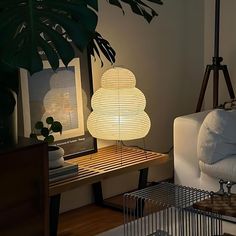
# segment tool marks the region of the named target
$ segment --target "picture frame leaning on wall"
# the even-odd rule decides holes
[[[31,76],[26,70],[20,69],[21,92],[22,112],[22,119],[23,127],[22,132],[24,137],[28,137],[34,128],[34,124],[41,119],[45,123],[46,117],[51,116],[62,123],[63,127],[62,134],[54,134],[55,139],[54,144],[62,147],[65,152],[64,159],[69,159],[83,155],[96,152],[97,150],[97,142],[88,131],[86,124],[87,118],[91,111],[91,98],[93,91],[92,81],[91,62],[90,57],[85,49],[85,52],[70,62],[67,68],[60,62],[60,66],[56,72],[51,69],[47,61],[43,61],[44,67],[42,71],[36,73]]]

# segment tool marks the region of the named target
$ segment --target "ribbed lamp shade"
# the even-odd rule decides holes
[[[135,87],[136,81],[134,74],[127,69],[119,67],[110,69],[104,73],[101,79],[101,88],[95,92],[92,98],[92,104],[93,112],[88,116],[87,126],[89,131],[93,137],[106,140],[129,140],[142,138],[146,136],[150,128],[150,119],[144,110],[146,105],[146,100],[144,95],[140,90]]]

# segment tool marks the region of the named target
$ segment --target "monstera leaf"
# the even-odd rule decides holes
[[[122,9],[122,10],[124,14],[124,11],[121,2],[129,4],[133,12],[134,13],[144,17],[148,22],[152,22],[151,21],[154,17],[158,15],[156,11],[144,2],[151,2],[161,5],[164,3],[160,0],[128,0],[108,0],[109,3],[118,7]]]
[[[93,56],[95,59],[95,55],[99,55],[97,56],[99,57],[101,62],[101,66],[103,66],[103,62],[100,55],[100,50],[107,59],[109,61],[113,64],[115,61],[116,52],[114,50],[110,45],[108,41],[101,36],[102,35],[97,32],[95,32],[93,40],[90,43],[88,48],[89,54]]]
[[[32,74],[43,69],[42,59],[44,54],[54,70],[58,68],[60,58],[66,66],[75,56],[73,44],[81,51],[89,44],[90,47],[89,52],[93,55],[97,54],[100,59],[100,50],[111,63],[115,63],[115,53],[108,41],[101,36],[96,30],[98,18],[97,14],[98,8],[98,0],[0,0],[0,60],[5,64],[13,68],[25,68]],[[150,2],[158,4],[162,4],[162,0],[107,0],[108,3],[117,6],[123,10],[121,3],[125,3],[130,5],[131,9],[134,13],[142,16],[149,22],[157,15],[156,11],[144,2]]]
[[[82,50],[94,36],[95,29],[97,24],[97,15],[95,11],[97,10],[97,0],[0,0],[0,56],[3,62],[14,67],[21,67],[26,69],[33,73],[41,70],[43,66],[40,52],[44,52],[52,68],[55,69],[59,66],[59,57],[66,66],[74,57],[74,51],[68,38],[72,40],[79,50]]]

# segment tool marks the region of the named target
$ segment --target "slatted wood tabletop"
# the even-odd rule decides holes
[[[97,153],[92,154],[88,155],[82,157],[74,158],[68,161],[72,163],[77,163],[79,167],[79,171],[77,176],[58,181],[50,184],[49,188],[49,192],[50,196],[52,196],[72,189],[85,184],[92,184],[100,181],[106,178],[113,177],[125,173],[146,168],[155,165],[163,163],[170,161],[170,158],[165,154],[155,153],[157,152],[144,151],[140,149],[122,146],[123,147],[112,146],[99,149]]]

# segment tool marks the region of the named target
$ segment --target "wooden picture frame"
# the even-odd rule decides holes
[[[44,69],[41,71],[36,73],[31,76],[26,70],[20,68],[20,74],[22,105],[23,135],[24,137],[28,137],[34,128],[34,124],[41,119],[45,123],[46,117],[51,116],[62,123],[63,129],[62,134],[56,133],[52,133],[55,139],[54,144],[62,147],[65,152],[65,159],[69,159],[78,156],[92,153],[97,151],[97,144],[96,139],[91,136],[87,129],[86,123],[88,115],[91,111],[91,98],[93,90],[92,83],[91,64],[90,57],[87,53],[83,53],[80,57],[73,59],[69,64],[67,68],[60,62],[59,68],[54,72],[47,61],[43,62]]]

